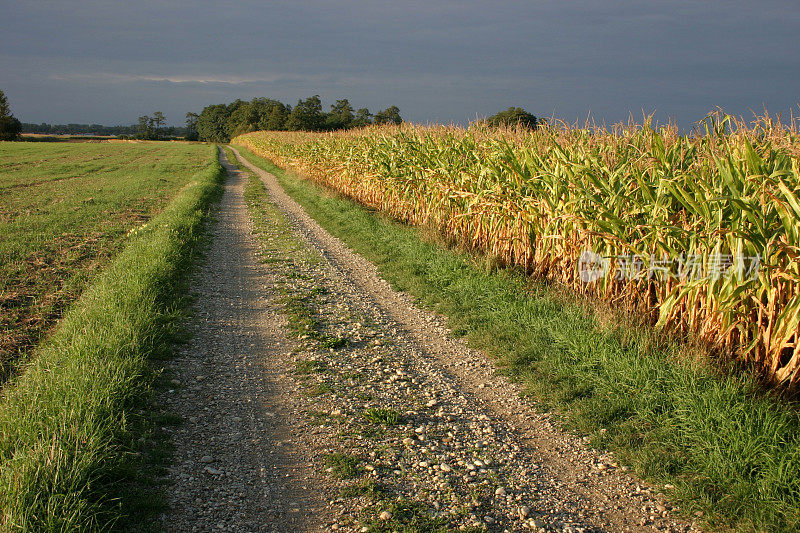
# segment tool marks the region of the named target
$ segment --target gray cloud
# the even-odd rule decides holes
[[[740,115],[763,107],[784,112],[800,103],[800,57],[795,38],[800,12],[795,0],[756,2],[729,0],[723,3],[699,1],[468,1],[408,2],[362,1],[267,2],[151,1],[136,2],[74,1],[7,2],[0,28],[0,85],[11,101],[14,113],[24,121],[130,123],[139,115],[161,109],[173,123],[180,123],[184,114],[212,103],[266,96],[293,103],[299,98],[319,94],[329,102],[343,97],[374,110],[395,104],[413,121],[465,121],[516,104],[537,114],[557,116],[572,121],[592,113],[598,121],[613,122],[654,110],[662,121],[671,115],[687,125],[718,105]]]

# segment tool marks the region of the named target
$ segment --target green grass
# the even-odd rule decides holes
[[[369,517],[364,520],[365,526],[370,533],[386,532],[417,533],[448,532],[447,520],[442,518],[435,518],[430,515],[427,504],[405,499],[391,501],[385,500],[381,509],[390,513],[391,517],[386,520],[382,520],[378,517]]]
[[[90,531],[121,527],[134,515],[148,512],[147,506],[158,504],[158,497],[144,487],[136,488],[136,471],[143,461],[140,457],[155,436],[141,433],[141,429],[168,422],[145,412],[158,372],[150,362],[167,355],[186,301],[188,275],[203,234],[208,207],[221,191],[222,168],[208,146],[202,152],[206,161],[160,214],[127,240],[124,248],[72,305],[52,335],[37,348],[26,367],[5,385],[0,406],[0,531]],[[184,169],[183,155],[174,164]]]
[[[385,408],[369,408],[364,413],[364,418],[372,423],[387,426],[394,426],[401,423],[401,417],[397,410]]]
[[[314,305],[315,298],[323,293],[319,288],[314,288],[309,291],[304,292],[298,289],[292,289],[280,300],[283,305],[284,311],[287,317],[287,330],[294,336],[298,338],[311,338],[318,342],[320,347],[326,349],[341,349],[349,344],[349,339],[332,336],[325,333],[324,326],[318,318]]]
[[[351,479],[360,476],[364,471],[363,467],[360,465],[360,461],[357,457],[339,452],[328,454],[325,459],[325,464],[330,470],[331,475],[339,479]]]
[[[212,148],[204,145],[176,143],[6,143],[0,143],[0,384],[11,372],[15,364],[32,349],[59,319],[68,305],[75,300],[90,282],[126,244],[128,233],[156,215],[206,163]]]
[[[348,486],[342,488],[340,491],[341,496],[346,498],[365,497],[375,500],[380,500],[386,497],[390,492],[387,488],[377,483],[376,480],[368,479],[366,480],[361,480]]]
[[[318,383],[307,390],[304,394],[309,397],[317,397],[328,393],[332,393],[333,389],[331,385],[325,382],[320,382],[322,383]]]
[[[708,366],[680,363],[685,346],[669,341],[653,342],[653,332],[606,325],[624,323],[616,318],[601,320],[581,302],[566,299],[560,290],[531,282],[513,270],[486,269],[475,257],[445,248],[416,229],[393,222],[279,168],[244,149],[240,150],[250,161],[275,174],[285,188],[321,225],[378,266],[380,273],[398,289],[414,294],[421,303],[448,316],[452,330],[467,337],[471,345],[491,355],[513,378],[523,382],[533,397],[560,413],[568,427],[592,436],[597,445],[615,451],[621,462],[633,466],[637,474],[657,484],[675,485],[667,494],[689,515],[701,510],[707,527],[744,531],[796,531],[800,526],[800,420],[797,405],[784,403],[760,391],[754,380],[745,375],[723,375]]]
[[[315,360],[301,360],[295,362],[295,373],[302,375],[308,375],[317,372],[322,372],[326,370],[326,366],[324,362]]]

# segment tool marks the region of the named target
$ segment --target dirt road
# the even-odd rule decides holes
[[[224,161],[231,176],[222,199],[207,259],[194,282],[197,316],[191,325],[193,338],[172,363],[176,379],[174,392],[169,393],[169,407],[186,420],[174,433],[175,465],[170,473],[172,510],[163,517],[164,528],[173,531],[391,531],[395,530],[556,531],[690,531],[694,526],[674,519],[669,505],[651,488],[627,475],[611,456],[588,449],[580,438],[561,433],[547,416],[519,398],[516,386],[495,373],[486,357],[449,336],[442,319],[414,306],[410,298],[392,290],[371,265],[317,225],[281,188],[273,176],[244,162],[261,179],[269,197],[249,197],[251,218],[245,198],[247,176]]]

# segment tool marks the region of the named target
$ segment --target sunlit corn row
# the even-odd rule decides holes
[[[502,263],[524,267],[530,274],[572,286],[576,290],[635,307],[661,326],[707,340],[721,352],[755,365],[766,377],[786,386],[800,381],[800,350],[795,350],[800,334],[800,147],[797,134],[765,118],[749,126],[720,116],[707,120],[702,131],[686,137],[670,127],[620,126],[611,131],[583,128],[551,127],[534,132],[446,127],[385,127],[330,134],[255,132],[234,139],[253,151],[410,224],[434,226],[454,241],[485,251]],[[587,249],[603,257],[590,272],[579,259]]]

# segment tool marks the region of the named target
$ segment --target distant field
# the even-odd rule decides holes
[[[33,134],[22,134],[21,139],[30,142],[101,142],[114,139],[117,137],[111,136],[81,135],[57,134]]]
[[[6,379],[16,363],[32,348],[58,319],[67,305],[81,293],[87,283],[123,246],[128,232],[141,225],[160,211],[190,179],[214,157],[214,148],[204,145],[169,143],[57,143],[0,143],[0,383]]]

